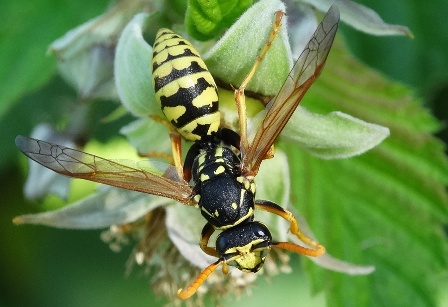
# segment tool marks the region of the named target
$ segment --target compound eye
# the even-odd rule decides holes
[[[258,239],[262,239],[270,242],[272,241],[272,237],[270,232],[269,230],[263,223],[254,221],[256,222],[254,222],[249,223],[251,224],[251,228],[253,232],[253,239],[258,238]]]
[[[259,222],[248,222],[225,230],[217,237],[216,244],[216,249],[221,256],[231,253],[236,252],[238,248],[250,246],[251,249],[264,249],[270,247],[272,243],[272,237],[267,227],[263,224]]]

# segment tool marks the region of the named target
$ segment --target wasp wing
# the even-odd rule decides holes
[[[299,104],[303,96],[321,72],[331,47],[338,27],[339,17],[339,10],[333,5],[329,10],[313,35],[302,53],[294,65],[280,91],[277,95],[267,106],[265,110],[266,114],[248,148],[242,149],[243,165],[242,170],[255,176],[262,161],[266,156],[270,148],[288,121]]]
[[[106,159],[78,150],[23,136],[17,136],[16,141],[16,145],[27,157],[52,170],[60,174],[76,178],[84,179],[117,187],[165,197],[173,199],[182,203],[188,203],[192,196],[192,188],[183,180],[178,178],[176,170],[173,166],[168,164],[154,161],[136,162],[127,160],[112,160]]]

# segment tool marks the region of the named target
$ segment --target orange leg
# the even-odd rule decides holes
[[[166,118],[158,116],[159,115],[150,115],[149,117],[153,120],[165,126],[171,132],[175,132],[176,130],[176,129]]]
[[[325,248],[321,249],[312,249],[308,248],[289,242],[272,242],[272,247],[278,248],[291,251],[296,253],[301,254],[308,256],[315,257],[321,256],[325,252]]]
[[[181,137],[179,133],[177,133],[176,129],[167,119],[160,117],[156,115],[151,115],[150,118],[157,122],[162,124],[167,127],[170,132],[169,136],[171,141],[172,156],[169,162],[173,163],[176,168],[179,178],[184,178],[183,169],[182,158],[182,154]]]
[[[246,110],[245,97],[244,93],[245,89],[256,71],[267,52],[271,46],[275,38],[278,34],[281,26],[281,20],[285,12],[277,11],[275,15],[275,20],[274,24],[267,41],[262,49],[260,53],[257,57],[251,69],[243,81],[238,89],[235,89],[234,96],[238,111],[240,128],[241,144],[243,151],[247,151],[248,147],[247,133]]]
[[[219,258],[219,256],[215,248],[209,247],[208,244],[209,240],[211,236],[214,232],[215,230],[211,224],[207,223],[204,227],[201,234],[201,239],[199,245],[202,250],[207,254],[211,256]]]
[[[191,284],[187,289],[183,290],[184,289],[179,289],[177,293],[177,297],[180,299],[184,300],[190,297],[194,294],[195,294],[197,290],[205,281],[209,276],[222,262],[222,260],[218,260],[217,262],[211,264],[203,270]]]
[[[292,213],[286,210],[280,206],[270,201],[262,200],[257,200],[255,204],[255,208],[263,210],[277,215],[283,218],[290,223],[290,231],[298,238],[306,244],[312,246],[314,249],[309,249],[292,243],[286,242],[281,242],[273,244],[274,246],[310,256],[319,256],[325,253],[325,248],[324,246],[308,237],[300,231],[298,223]]]
[[[173,158],[174,162],[179,178],[184,178],[183,170],[182,157],[182,156],[181,135],[176,132],[171,132],[170,135],[172,151]]]
[[[143,153],[139,152],[138,155],[143,158],[158,158],[162,159],[166,161],[170,164],[174,165],[175,162],[174,161],[172,154],[171,154],[160,152],[150,151],[152,152]]]

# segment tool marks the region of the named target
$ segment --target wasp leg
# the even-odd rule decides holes
[[[184,177],[183,177],[186,182],[190,181],[192,177],[192,172],[191,172],[194,161],[199,154],[200,152],[200,148],[201,146],[197,143],[199,142],[195,142],[190,148],[187,153],[184,164],[183,171]]]
[[[278,248],[290,251],[300,254],[313,257],[317,257],[322,255],[325,251],[325,249],[321,250],[322,249],[312,249],[308,248],[289,242],[272,242],[272,243],[271,247]]]
[[[197,277],[190,285],[187,289],[183,290],[184,289],[179,289],[177,293],[177,297],[180,299],[184,300],[190,297],[194,294],[195,294],[197,290],[205,281],[209,276],[222,262],[222,260],[221,259],[211,264],[202,271]]]
[[[169,162],[175,166],[178,174],[179,178],[184,178],[182,162],[182,156],[181,139],[180,135],[176,132],[176,128],[167,120],[163,118],[156,115],[151,115],[150,118],[157,122],[162,124],[167,127],[170,132],[169,134],[171,142],[172,157],[167,159]],[[166,158],[166,154],[160,154],[148,153],[143,155],[146,156],[151,157],[160,156]]]
[[[264,200],[257,200],[255,204],[255,208],[263,210],[268,212],[273,213],[287,220],[290,224],[290,231],[298,238],[306,244],[312,246],[314,249],[309,249],[292,243],[286,242],[280,242],[275,244],[277,247],[289,250],[310,256],[319,256],[325,253],[325,248],[324,246],[308,237],[300,231],[299,226],[296,219],[293,214],[280,206],[270,201]]]
[[[172,155],[172,154],[165,153],[161,152],[151,151],[150,152],[144,153],[138,152],[138,156],[144,158],[158,158],[162,159],[166,161],[170,164],[174,165],[174,159]]]
[[[177,132],[175,127],[166,119],[156,115],[150,115],[149,117],[153,120],[167,127],[170,132],[171,147],[172,157],[170,160],[171,164],[172,162],[176,168],[179,178],[184,178],[182,163],[182,140],[180,136]]]
[[[244,92],[247,85],[250,81],[267,52],[272,44],[273,41],[278,34],[281,26],[281,20],[285,12],[277,11],[275,15],[275,20],[274,24],[267,41],[266,42],[260,53],[257,57],[251,69],[244,79],[239,88],[235,89],[234,96],[238,111],[240,128],[241,142],[241,146],[245,152],[248,148],[247,132],[246,113],[245,97]]]
[[[209,223],[207,223],[204,227],[201,234],[201,239],[199,244],[201,249],[207,254],[211,256],[219,258],[219,255],[215,248],[211,247],[208,246],[208,243],[211,236],[214,232],[215,230],[213,226]],[[222,271],[224,274],[228,274],[228,266],[226,262],[222,260]]]
[[[182,161],[182,156],[181,135],[176,132],[171,132],[170,135],[171,144],[174,163],[174,165],[176,168],[179,178],[184,178],[183,168]]]
[[[204,227],[201,234],[201,239],[199,245],[202,250],[207,254],[211,256],[219,258],[219,256],[215,248],[209,247],[208,244],[209,240],[211,236],[214,232],[215,230],[211,224],[207,223]]]

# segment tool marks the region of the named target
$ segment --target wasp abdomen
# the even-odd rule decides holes
[[[200,140],[215,133],[220,127],[220,115],[218,107],[218,99],[217,88],[214,81],[205,64],[196,50],[187,40],[167,29],[160,29],[153,47],[153,57],[152,61],[153,77],[156,99],[159,103],[163,112],[167,118],[185,138],[193,141]]]

